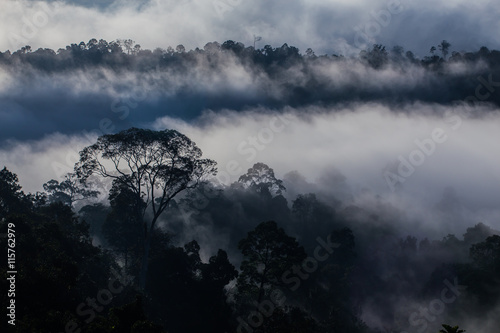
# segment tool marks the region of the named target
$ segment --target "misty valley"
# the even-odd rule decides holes
[[[455,51],[445,39],[421,57],[400,47],[375,44],[354,54],[317,54],[310,48],[302,52],[289,44],[257,48],[258,36],[251,47],[231,40],[189,50],[182,46],[146,50],[129,38],[110,41],[93,39],[57,49],[24,47],[0,53],[0,239],[4,254],[0,283],[4,315],[2,332],[127,333],[151,332],[326,333],[498,333],[500,329],[500,93],[500,52],[483,46],[474,51]]]

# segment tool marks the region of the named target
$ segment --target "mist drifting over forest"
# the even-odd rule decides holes
[[[340,1],[286,2],[198,1],[5,1],[0,7],[5,17],[0,23],[4,35],[0,41],[0,163],[0,214],[6,265],[1,266],[2,303],[7,310],[2,323],[8,332],[358,332],[377,333],[498,332],[500,304],[500,44],[497,36],[499,5],[489,1],[476,2]]]

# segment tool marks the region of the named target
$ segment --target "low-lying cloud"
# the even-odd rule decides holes
[[[474,222],[489,222],[493,226],[498,223],[500,190],[499,153],[496,143],[499,139],[499,109],[486,110],[484,117],[474,118],[460,113],[460,109],[428,104],[409,105],[400,110],[392,110],[385,105],[368,103],[355,105],[334,112],[320,108],[295,109],[291,108],[278,112],[262,109],[255,109],[243,112],[227,111],[217,113],[207,112],[194,123],[168,117],[159,118],[146,127],[157,129],[176,129],[194,140],[206,156],[218,161],[219,175],[216,182],[228,185],[234,182],[255,163],[264,162],[275,170],[277,177],[289,179],[291,201],[295,194],[322,193],[325,200],[333,197],[342,200],[344,205],[354,204],[368,207],[371,200],[377,196],[405,212],[408,221],[419,221],[421,228],[452,231],[470,226]],[[1,160],[8,168],[17,172],[26,191],[39,191],[43,183],[70,171],[80,149],[91,143],[95,136],[65,135],[50,135],[39,141],[9,142],[9,147],[1,150]],[[409,162],[414,151],[421,151],[424,159],[421,164],[413,166],[415,171],[397,184],[394,192],[384,172],[392,165],[396,165],[395,174],[401,157]],[[441,129],[446,141],[436,143],[432,153],[428,155],[419,143],[430,142],[435,129]],[[441,216],[432,210],[447,200],[456,200],[461,210],[445,211]],[[290,183],[290,171],[296,171],[303,176],[306,183]],[[453,128],[448,115],[460,115],[462,121],[459,128]],[[433,108],[438,115],[422,115]],[[446,189],[451,187],[455,195],[448,197]],[[345,181],[337,182],[345,176]]]
[[[418,108],[405,107],[417,103],[452,105],[466,101],[471,104],[489,103],[500,104],[498,69],[494,66],[498,51],[481,51],[475,54],[457,55],[447,62],[434,59],[423,63],[398,56],[385,54],[382,59],[376,50],[360,58],[318,58],[301,56],[294,47],[286,45],[268,50],[238,55],[214,44],[203,51],[168,53],[153,53],[145,51],[134,56],[121,53],[108,53],[100,58],[87,47],[85,58],[76,51],[66,51],[56,54],[47,50],[5,57],[0,70],[0,139],[37,139],[55,132],[71,135],[96,129],[103,133],[118,131],[133,126],[141,126],[163,116],[167,116],[186,120],[199,118],[207,109],[216,112],[226,109],[240,111],[262,107],[274,110],[284,110],[288,107],[300,108],[323,107],[325,111],[332,112],[361,103],[386,104],[391,111],[427,114],[440,111],[436,107]],[[79,50],[82,46],[72,45]],[[474,57],[470,62],[466,57]]]

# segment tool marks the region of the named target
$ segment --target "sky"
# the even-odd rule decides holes
[[[211,41],[236,40],[252,46],[254,34],[263,38],[256,45],[262,47],[267,44],[277,46],[287,43],[298,47],[303,51],[310,47],[318,54],[356,54],[367,46],[377,43],[389,46],[400,45],[421,56],[427,55],[430,48],[444,39],[451,42],[453,50],[459,51],[484,46],[491,48],[499,48],[500,38],[497,33],[500,27],[500,7],[496,1],[480,0],[476,1],[456,0],[445,1],[373,0],[345,0],[313,1],[297,0],[254,1],[230,0],[168,0],[114,1],[108,0],[50,1],[2,0],[0,4],[1,13],[0,28],[3,36],[0,40],[0,51],[15,50],[25,45],[30,45],[35,49],[42,47],[57,49],[73,43],[86,42],[92,38],[111,40],[121,38],[132,39],[145,48],[167,47],[182,44],[189,49],[202,46]]]

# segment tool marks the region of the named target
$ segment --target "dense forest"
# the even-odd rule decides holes
[[[224,66],[238,66],[244,71],[252,74],[257,83],[267,82],[267,86],[278,85],[282,90],[265,94],[266,86],[261,86],[262,101],[278,107],[283,105],[298,106],[310,104],[326,105],[359,100],[368,100],[398,103],[412,101],[447,103],[464,99],[478,85],[470,80],[482,75],[497,77],[500,65],[500,51],[482,47],[476,52],[451,51],[451,44],[445,40],[429,49],[431,54],[420,59],[411,51],[406,51],[399,45],[389,49],[378,43],[354,56],[346,57],[340,54],[318,55],[309,47],[302,55],[298,48],[285,44],[280,47],[265,46],[260,49],[230,40],[223,43],[213,42],[207,43],[202,49],[188,50],[182,45],[165,49],[144,50],[132,40],[109,41],[92,39],[86,43],[72,44],[56,51],[42,48],[33,51],[28,45],[12,53],[8,51],[0,54],[0,65],[8,70],[21,71],[26,74],[32,71],[41,71],[49,74],[66,73],[79,70],[92,72],[97,69],[107,69],[119,74],[128,72],[153,74],[148,79],[164,87],[171,85],[178,86],[172,82],[182,76],[189,80],[203,82],[225,71]],[[379,70],[390,69],[395,72],[411,75],[411,85],[393,86],[396,82],[380,87],[368,82],[364,76],[370,69]],[[169,93],[182,94],[195,87],[181,86]],[[485,91],[498,86],[497,82],[491,80]],[[492,96],[491,102],[500,103],[497,96]],[[335,78],[330,74],[341,74]],[[205,69],[199,74],[200,67]]]
[[[406,234],[406,214],[374,193],[366,192],[363,206],[354,205],[345,186],[345,177],[334,169],[324,183],[337,191],[335,196],[308,182],[299,172],[291,172],[278,180],[271,166],[257,162],[235,182],[225,186],[213,180],[217,170],[216,161],[204,158],[200,149],[186,136],[174,130],[151,130],[131,128],[114,134],[103,135],[83,149],[73,171],[63,179],[47,181],[37,193],[24,193],[14,170],[0,170],[0,208],[1,230],[14,229],[18,272],[15,289],[17,309],[16,325],[8,328],[13,332],[350,332],[445,332],[497,332],[500,324],[500,232],[480,221],[471,221],[465,234]],[[334,56],[315,56],[312,50],[302,57],[294,47],[254,49],[232,42],[207,44],[204,49],[187,52],[180,46],[175,50],[142,51],[137,45],[92,41],[57,51],[26,49],[2,56],[2,63],[14,69],[29,63],[28,71],[35,69],[52,73],[103,66],[118,71],[133,67],[138,71],[147,71],[158,65],[166,71],[189,72],[190,63],[204,60],[218,67],[228,51],[243,64],[248,61],[278,82],[291,67],[301,66],[318,95],[292,94],[302,102],[310,98],[327,103],[326,82],[314,68],[316,63],[356,61],[368,67],[398,66],[402,72],[410,65],[423,68],[435,78],[437,87],[444,81],[467,80],[467,74],[442,74],[455,63],[497,68],[499,52],[482,49],[475,53],[454,53],[446,61],[447,51],[420,60],[396,50],[387,53],[382,46],[376,46],[355,60]],[[459,210],[453,189],[448,189],[434,211]],[[462,84],[457,83],[447,96],[437,95],[429,99],[460,97]],[[1,290],[9,290],[8,269],[1,266]],[[5,249],[10,238],[4,237],[0,242]],[[379,323],[369,325],[362,318]],[[2,292],[2,305],[8,295]]]
[[[128,129],[138,118],[136,107],[141,104],[141,120],[153,120],[164,114],[183,119],[194,119],[207,110],[217,111],[229,109],[239,111],[263,106],[280,111],[290,107],[295,108],[344,106],[367,101],[389,105],[399,112],[409,112],[405,106],[419,103],[455,106],[487,106],[489,102],[500,106],[500,97],[494,91],[498,90],[500,73],[500,52],[483,47],[473,52],[457,51],[445,40],[430,49],[429,56],[419,58],[399,46],[389,47],[377,44],[355,56],[331,55],[316,55],[312,48],[301,53],[298,48],[285,44],[279,47],[266,46],[257,48],[233,41],[207,43],[203,48],[187,50],[182,46],[144,50],[132,40],[108,41],[93,39],[87,42],[76,43],[57,50],[39,48],[33,51],[29,45],[15,51],[0,52],[0,63],[4,82],[9,82],[3,104],[10,107],[14,104],[29,116],[29,122],[36,124],[33,108],[37,105],[51,105],[44,120],[48,129],[33,126],[33,130],[20,134],[32,139],[54,130],[50,125],[53,118],[66,125],[58,127],[57,131],[83,130],[95,125],[103,114],[108,114],[119,130]],[[79,118],[78,122],[71,122],[66,111],[71,103],[71,115]],[[17,136],[7,128],[1,137]],[[431,108],[434,113],[443,112],[436,108]],[[6,119],[7,125],[15,120]]]

